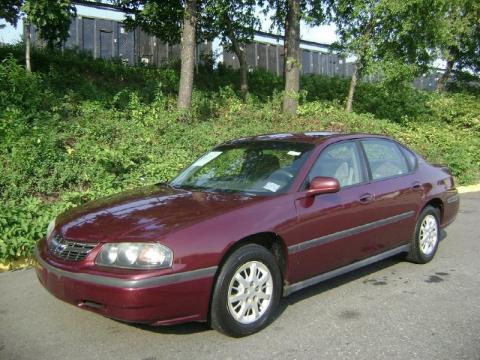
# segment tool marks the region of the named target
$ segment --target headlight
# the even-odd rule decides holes
[[[173,252],[165,246],[155,243],[111,243],[103,245],[95,261],[97,265],[113,267],[137,269],[153,269],[168,268],[172,266],[173,258]]]
[[[54,230],[56,223],[56,218],[55,218],[51,220],[47,228],[46,238],[49,239],[52,234]]]

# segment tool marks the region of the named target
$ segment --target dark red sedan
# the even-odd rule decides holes
[[[426,263],[433,258],[438,247],[440,230],[454,220],[459,207],[459,197],[452,177],[445,167],[431,165],[406,147],[387,137],[361,134],[336,134],[324,132],[266,135],[237,139],[218,146],[201,157],[171,182],[138,189],[89,203],[64,213],[51,223],[46,239],[39,242],[36,251],[38,277],[43,285],[55,296],[74,305],[113,318],[129,322],[163,325],[192,321],[209,321],[213,328],[233,336],[243,336],[257,331],[271,322],[280,298],[305,287],[400,253],[415,263]]]

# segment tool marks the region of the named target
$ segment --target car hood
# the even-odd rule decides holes
[[[57,226],[55,231],[68,239],[89,242],[106,242],[139,241],[153,238],[158,239],[166,234],[247,205],[251,203],[260,201],[266,197],[237,194],[230,194],[214,192],[205,192],[189,191],[171,188],[165,185],[154,185],[120,193],[87,203],[82,206],[68,210],[57,218]]]

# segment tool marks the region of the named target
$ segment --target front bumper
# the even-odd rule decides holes
[[[35,248],[35,257],[37,261],[36,272],[41,283],[50,293],[59,299],[74,305],[100,314],[109,317],[128,322],[164,325],[192,321],[206,321],[210,297],[214,277],[217,267],[213,267],[169,275],[152,277],[140,280],[134,280],[96,275],[80,272],[70,272],[54,266],[42,257],[40,250]]]

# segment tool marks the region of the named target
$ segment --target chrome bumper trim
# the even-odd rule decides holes
[[[159,276],[136,280],[129,280],[106,276],[71,272],[57,268],[49,264],[43,259],[41,257],[37,248],[35,248],[34,255],[38,264],[49,272],[60,278],[63,277],[78,281],[86,282],[98,285],[120,288],[130,288],[135,289],[152,287],[193,280],[208,277],[213,277],[218,267],[216,266],[189,271]]]

